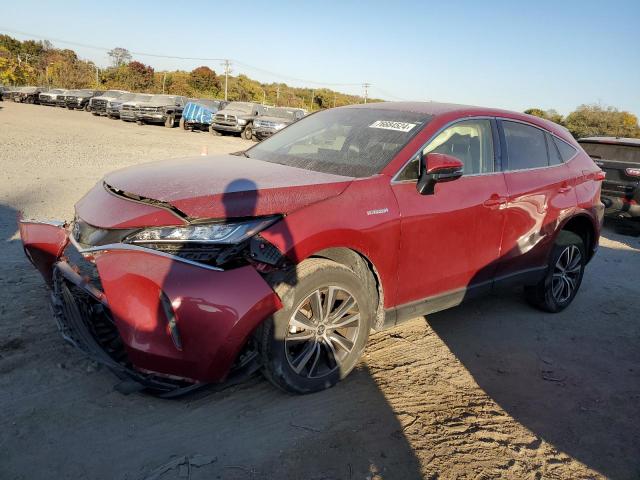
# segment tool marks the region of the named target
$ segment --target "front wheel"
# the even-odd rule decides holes
[[[252,126],[253,125],[249,124],[244,129],[242,133],[242,137],[247,140],[252,140],[253,134]]]
[[[164,124],[166,128],[174,128],[175,124],[175,117],[172,115],[168,115],[165,121],[165,124]]]
[[[210,133],[214,135],[215,136],[221,136],[222,134],[222,133],[214,129],[213,126],[210,126],[209,129]]]
[[[525,292],[528,301],[533,305],[548,312],[555,313],[562,311],[573,301],[581,285],[586,263],[585,247],[582,238],[574,233],[567,231],[560,231],[551,253],[548,272],[545,276],[537,285],[526,287]]]
[[[184,117],[181,117],[179,121],[179,128],[184,130],[188,130],[188,127],[186,126]]]
[[[283,308],[266,320],[257,333],[264,376],[275,385],[288,392],[302,394],[320,391],[331,387],[350,373],[362,355],[374,317],[375,308],[371,300],[372,296],[365,287],[366,283],[347,267],[332,261],[321,259],[310,259],[303,262],[288,274],[275,288],[282,301]]]

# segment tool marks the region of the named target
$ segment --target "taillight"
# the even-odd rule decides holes
[[[628,176],[639,177],[640,177],[640,168],[626,168],[625,171]]]
[[[606,176],[606,172],[602,171],[599,171],[595,173],[594,178],[597,181],[601,181],[605,180]]]

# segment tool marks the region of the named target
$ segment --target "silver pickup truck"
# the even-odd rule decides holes
[[[241,134],[244,139],[251,140],[253,136],[253,123],[254,119],[266,111],[266,107],[257,103],[245,102],[232,102],[223,109],[217,112],[212,121],[210,128],[210,132],[216,135],[220,135],[224,133],[232,133]]]

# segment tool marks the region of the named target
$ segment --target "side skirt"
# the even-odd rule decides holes
[[[424,316],[457,306],[469,300],[483,296],[494,290],[517,285],[530,285],[535,284],[543,278],[548,267],[545,265],[498,277],[492,280],[450,291],[444,293],[394,307],[385,310],[385,318],[381,330],[385,330],[420,316]]]

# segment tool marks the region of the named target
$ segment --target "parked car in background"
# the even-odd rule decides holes
[[[135,94],[134,98],[126,102],[122,103],[120,110],[120,119],[124,121],[131,122],[136,121],[136,115],[135,110],[138,104],[149,101],[153,95],[149,94]]]
[[[45,87],[26,86],[24,87],[20,87],[14,91],[12,98],[14,102],[22,103],[35,104],[39,104],[39,94],[47,89],[43,88]]]
[[[582,147],[596,163],[607,174],[603,183],[601,198],[606,208],[605,213],[609,216],[640,221],[640,139],[634,138],[602,137],[590,137],[577,140]]]
[[[253,122],[253,134],[254,140],[262,140],[270,136],[294,122],[304,117],[306,113],[303,109],[280,107],[269,107],[263,114],[258,116]]]
[[[169,95],[154,95],[146,101],[137,103],[134,110],[136,120],[139,125],[150,123],[164,124],[164,127],[173,128],[181,118],[183,108],[186,102],[186,97]]]
[[[101,95],[104,91],[84,89],[79,90],[75,90],[72,94],[66,94],[65,99],[66,107],[69,109],[85,110],[89,111],[89,103],[92,98]]]
[[[116,119],[120,118],[120,114],[121,110],[123,104],[127,102],[134,101],[137,95],[141,95],[134,93],[125,93],[116,99],[109,100],[106,105],[106,111],[107,117],[112,119]]]
[[[102,94],[94,97],[89,100],[89,110],[95,115],[107,116],[107,106],[108,102],[112,100],[116,100],[124,94],[129,92],[118,90],[107,90]]]
[[[12,87],[6,86],[2,85],[4,86],[0,86],[0,101],[8,100],[9,95],[12,90]]]
[[[211,133],[218,135],[225,133],[232,133],[241,134],[242,137],[249,140],[253,138],[253,121],[259,115],[263,114],[265,110],[264,106],[256,103],[246,102],[231,102],[224,108],[216,113],[212,121],[210,128]]]
[[[196,99],[190,99],[185,105],[183,109],[182,116],[179,122],[180,127],[186,130],[208,130],[212,122],[213,115],[227,106],[229,102],[222,100]]]
[[[52,89],[45,92],[39,93],[39,103],[42,105],[56,105],[56,102],[59,96],[64,96],[69,91],[65,89]]]
[[[382,330],[414,318],[455,306],[504,284],[522,284],[531,304],[550,313],[567,309],[578,293],[586,266],[597,250],[603,213],[600,190],[603,173],[563,127],[540,118],[502,110],[437,103],[368,103],[330,109],[310,115],[242,153],[141,164],[108,174],[76,204],[73,223],[20,221],[20,233],[26,254],[51,287],[53,311],[63,336],[101,363],[157,393],[176,396],[207,383],[242,378],[259,368],[274,385],[289,392],[306,393],[327,389],[348,375],[362,356],[371,329]]]

